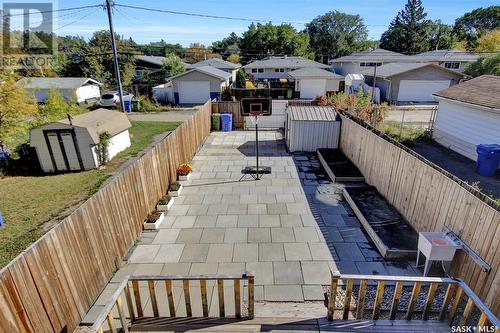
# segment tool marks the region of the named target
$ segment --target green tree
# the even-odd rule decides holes
[[[466,40],[467,48],[471,50],[477,47],[477,40],[484,34],[495,29],[500,28],[500,6],[491,6],[486,8],[478,8],[471,11],[456,19],[453,30],[459,40]]]
[[[454,44],[456,40],[454,35],[452,26],[444,24],[439,20],[430,22],[428,35],[429,37],[429,50],[452,49]]]
[[[60,37],[58,41],[59,48],[59,52],[61,59],[61,65],[59,71],[60,76],[73,77],[88,77],[96,79],[101,79],[97,77],[92,69],[99,66],[97,58],[92,56],[90,47],[86,40],[82,37],[76,36],[67,36],[63,37]]]
[[[102,30],[94,33],[89,42],[90,53],[86,57],[92,57],[91,66],[91,71],[95,72],[94,76],[106,83],[113,86],[116,84],[114,76],[114,64],[111,43],[111,37],[109,31]],[[136,47],[135,43],[131,40],[122,39],[118,34],[115,35],[118,53],[118,60],[122,82],[126,86],[131,84],[134,76],[135,65],[134,64],[135,61]]]
[[[80,107],[76,102],[76,94],[69,99],[65,98],[61,92],[57,89],[49,89],[47,99],[43,104],[39,106],[39,112],[35,120],[34,125],[39,126],[51,122],[66,118],[68,114],[73,116],[87,111],[84,107]]]
[[[231,54],[227,59],[227,61],[237,64],[239,63],[241,58],[239,54]]]
[[[468,65],[466,69],[465,68],[465,73],[474,77],[475,77],[487,74],[500,76],[500,54],[494,54],[496,55],[485,56],[480,58],[476,61]]]
[[[475,50],[475,51],[480,52],[500,52],[500,29],[496,29],[483,35],[482,37],[478,39],[477,46]]]
[[[182,73],[186,70],[184,64],[181,59],[180,57],[173,53],[171,53],[166,55],[166,58],[163,64],[162,69],[163,74],[167,77],[175,76],[176,75]]]
[[[13,72],[7,71],[0,71],[0,149],[13,148],[18,144],[24,142],[27,138],[27,132],[32,124],[32,119],[38,115],[38,109],[36,103],[33,97],[28,95],[24,88],[15,84],[18,78]]]
[[[240,50],[239,45],[241,40],[240,38],[236,33],[232,32],[228,37],[226,37],[219,41],[214,42],[212,45],[213,52],[220,54],[224,57],[227,57],[233,54],[239,54]]]
[[[309,35],[310,41],[310,46],[316,53],[316,59],[325,62],[329,59],[346,55],[356,51],[360,51],[363,43],[367,39],[368,33],[367,29],[361,16],[348,14],[337,11],[331,11],[314,19],[306,25],[306,30]]]
[[[408,0],[405,8],[398,13],[391,23],[387,31],[382,34],[380,43],[380,47],[391,51],[411,54],[424,52],[429,50],[430,46],[429,39],[429,34],[432,21],[426,19],[427,15],[423,7],[421,0]]]
[[[185,51],[181,44],[172,44],[165,42],[163,39],[159,41],[146,44],[138,45],[136,46],[137,50],[147,55],[156,56],[165,56],[166,54],[173,53],[182,58],[185,56]]]
[[[239,69],[236,74],[236,80],[235,85],[236,83],[236,88],[245,88],[246,86],[246,74],[244,69]]]

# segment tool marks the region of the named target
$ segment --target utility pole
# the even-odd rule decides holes
[[[112,49],[113,53],[114,63],[115,78],[117,83],[119,96],[120,96],[120,104],[122,112],[125,112],[125,107],[123,91],[121,80],[120,73],[116,43],[113,25],[112,18],[112,8],[114,4],[113,0],[106,0],[106,5],[109,23],[111,37]]]
[[[376,125],[376,110],[374,107],[374,98],[376,83],[377,65],[377,63],[375,63],[373,78],[373,84],[371,94],[371,106],[372,110],[371,119],[371,125],[374,126]]]

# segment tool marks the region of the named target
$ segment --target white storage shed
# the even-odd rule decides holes
[[[340,130],[340,119],[337,119],[337,114],[333,107],[325,106],[289,106],[287,109],[285,134],[287,147],[290,152],[297,152],[301,151],[308,152],[314,152],[319,148],[338,148],[339,144]]]
[[[42,170],[47,173],[56,172],[82,171],[96,168],[100,166],[97,154],[97,148],[100,138],[100,134],[106,132],[111,135],[108,145],[108,159],[112,158],[131,145],[129,130],[131,124],[127,116],[121,112],[104,109],[98,109],[74,117],[70,120],[64,119],[30,130],[30,146],[35,148]]]

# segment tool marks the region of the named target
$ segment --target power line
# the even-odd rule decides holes
[[[94,14],[96,10],[94,9],[95,10],[91,10],[87,13],[77,19],[73,21],[58,27],[55,29],[53,30],[56,31],[60,30],[62,29],[73,24],[80,22],[84,19],[91,15],[92,14]]]
[[[184,12],[178,11],[174,11],[162,9],[146,7],[127,5],[115,3],[114,6],[146,11],[169,14],[196,17],[219,19],[238,21],[253,22],[258,22],[267,23],[273,21],[268,20],[239,17],[224,16],[205,14]],[[291,23],[304,23],[302,22],[285,22],[279,21],[276,23],[284,23],[282,24]]]
[[[95,4],[97,5],[92,5],[76,7],[57,9],[45,11],[40,11],[32,12],[28,11],[21,14],[15,14],[1,15],[1,18],[13,17],[18,16],[25,16],[34,15],[42,13],[49,13],[64,12],[69,11],[86,9],[91,8],[103,7],[103,5],[99,4]]]

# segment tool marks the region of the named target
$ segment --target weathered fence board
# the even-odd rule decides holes
[[[72,332],[92,305],[115,271],[118,263],[132,245],[142,229],[142,224],[147,215],[154,207],[159,198],[165,193],[170,183],[176,179],[176,169],[179,164],[189,161],[210,131],[211,105],[209,101],[189,120],[185,122],[131,165],[124,170],[70,215],[25,251],[6,267],[0,271],[0,332],[60,332],[65,330]]]
[[[497,206],[484,200],[429,162],[399,147],[348,118],[343,116],[340,145],[342,150],[363,173],[368,183],[376,187],[383,196],[404,216],[417,231],[442,231],[445,225],[456,233],[484,259],[491,265],[492,270],[486,274],[471,258],[463,254],[458,255],[453,264],[453,274],[465,280],[497,316],[500,311],[499,289],[500,281],[499,267],[500,263],[499,243],[500,237],[500,213]]]

